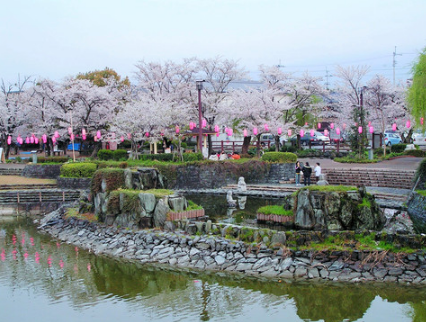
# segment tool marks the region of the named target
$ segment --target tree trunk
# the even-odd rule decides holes
[[[251,136],[246,136],[248,137],[244,137],[244,139],[242,147],[242,154],[245,155],[243,154],[248,154],[248,152],[251,140]]]

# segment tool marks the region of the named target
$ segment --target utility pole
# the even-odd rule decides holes
[[[327,90],[329,90],[329,78],[334,76],[328,73],[330,73],[327,67],[326,68],[326,80],[325,85]]]
[[[395,86],[395,73],[396,61],[396,57],[397,55],[402,56],[402,54],[397,54],[396,51],[396,45],[395,47],[395,51],[393,53],[393,86]]]

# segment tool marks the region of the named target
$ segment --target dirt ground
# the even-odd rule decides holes
[[[55,184],[57,180],[51,179],[47,179],[29,178],[18,176],[1,175],[0,178],[0,185],[12,185],[33,184]]]

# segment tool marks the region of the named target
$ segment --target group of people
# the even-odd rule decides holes
[[[236,160],[241,158],[241,157],[238,153],[228,154],[224,152],[226,151],[221,151],[221,153],[212,153],[210,157],[208,158],[211,160],[217,161],[220,160],[232,159]]]
[[[310,167],[309,162],[306,162],[305,165],[301,166],[299,161],[297,161],[295,166],[296,176],[295,175],[296,186],[302,185],[300,181],[301,177],[301,173],[303,173],[304,181],[304,186],[312,184],[311,183],[311,179],[312,171],[314,171],[316,177],[318,178],[321,174],[321,170],[320,163],[316,163],[316,167],[312,170],[311,165]]]

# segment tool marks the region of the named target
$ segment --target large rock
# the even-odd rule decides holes
[[[167,213],[171,210],[170,209],[166,200],[164,199],[160,199],[157,203],[157,204],[154,211],[153,217],[153,221],[154,227],[163,227],[165,223],[167,217]]]
[[[414,191],[410,196],[407,205],[408,209],[408,213],[413,223],[414,230],[418,233],[426,233],[426,197],[421,195]]]
[[[373,197],[367,195],[362,191],[340,192],[317,191],[306,189],[300,189],[297,195],[296,202],[295,224],[299,229],[332,230],[353,230],[357,229],[380,230],[383,226],[385,222],[384,215],[376,203]]]
[[[156,204],[156,199],[154,195],[155,194],[145,193],[140,193],[139,195],[139,199],[141,203],[142,208],[149,214],[152,214],[155,208]]]
[[[186,209],[187,207],[187,202],[185,197],[178,195],[172,195],[168,197],[168,203],[169,207],[175,211],[182,211]]]
[[[141,185],[143,189],[150,189],[163,188],[163,181],[161,176],[157,170],[153,168],[144,168],[140,167],[136,170],[139,172],[140,180]]]

